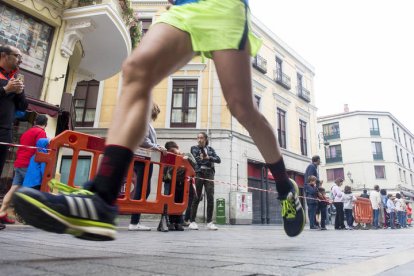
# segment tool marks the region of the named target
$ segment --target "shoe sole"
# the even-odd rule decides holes
[[[22,193],[16,192],[14,195],[13,200],[16,210],[26,223],[43,230],[59,234],[70,234],[80,239],[95,241],[107,241],[114,240],[116,232],[114,225],[82,219],[69,218],[62,215],[48,207],[42,203]],[[89,225],[94,224],[94,227]],[[99,224],[103,225],[100,228]]]
[[[306,223],[305,218],[305,213],[302,205],[301,204],[301,208],[300,212],[302,213],[303,221],[302,219],[302,224],[300,228],[297,232],[293,232],[293,233],[288,231],[288,229],[284,228],[285,232],[289,237],[293,237],[297,236],[302,232],[304,228]],[[299,189],[296,182],[294,180],[290,179],[290,180],[294,187],[296,195],[299,195]],[[296,212],[298,213],[297,209]]]

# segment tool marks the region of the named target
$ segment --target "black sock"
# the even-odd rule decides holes
[[[125,147],[117,145],[108,145],[105,149],[103,158],[97,173],[93,181],[92,188],[91,190],[96,193],[105,201],[112,206],[114,204],[117,198],[129,165],[131,161],[133,156],[133,152],[129,149]]]
[[[276,183],[276,188],[278,192],[279,196],[279,198],[284,198],[290,192],[292,187],[288,176],[286,170],[283,159],[282,157],[280,160],[275,163],[271,164],[267,164],[267,166],[271,172],[273,176]]]

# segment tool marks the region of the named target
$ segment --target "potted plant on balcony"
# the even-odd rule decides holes
[[[126,0],[120,0],[119,2],[123,12],[123,18],[127,27],[129,27],[129,29],[131,40],[132,48],[135,48],[139,42],[141,37],[141,25],[133,10],[130,5],[130,1]]]
[[[78,6],[80,7],[85,6],[94,5],[96,4],[96,0],[78,0]]]

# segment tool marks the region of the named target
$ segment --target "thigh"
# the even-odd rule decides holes
[[[233,103],[241,103],[246,110],[254,110],[255,106],[253,101],[251,79],[251,59],[249,53],[248,46],[247,49],[241,50],[229,50],[215,51],[213,54],[213,58],[224,96],[230,108]]]
[[[160,23],[152,26],[143,38],[131,55],[127,60],[128,63],[142,68],[149,73],[146,75],[154,85],[189,62],[194,55],[191,44],[191,39],[189,34],[165,23]]]

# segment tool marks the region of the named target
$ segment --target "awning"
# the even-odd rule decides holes
[[[29,104],[27,110],[41,114],[46,114],[52,117],[56,117],[58,116],[60,111],[60,107],[51,104],[34,98],[28,97],[26,95],[26,99]]]

